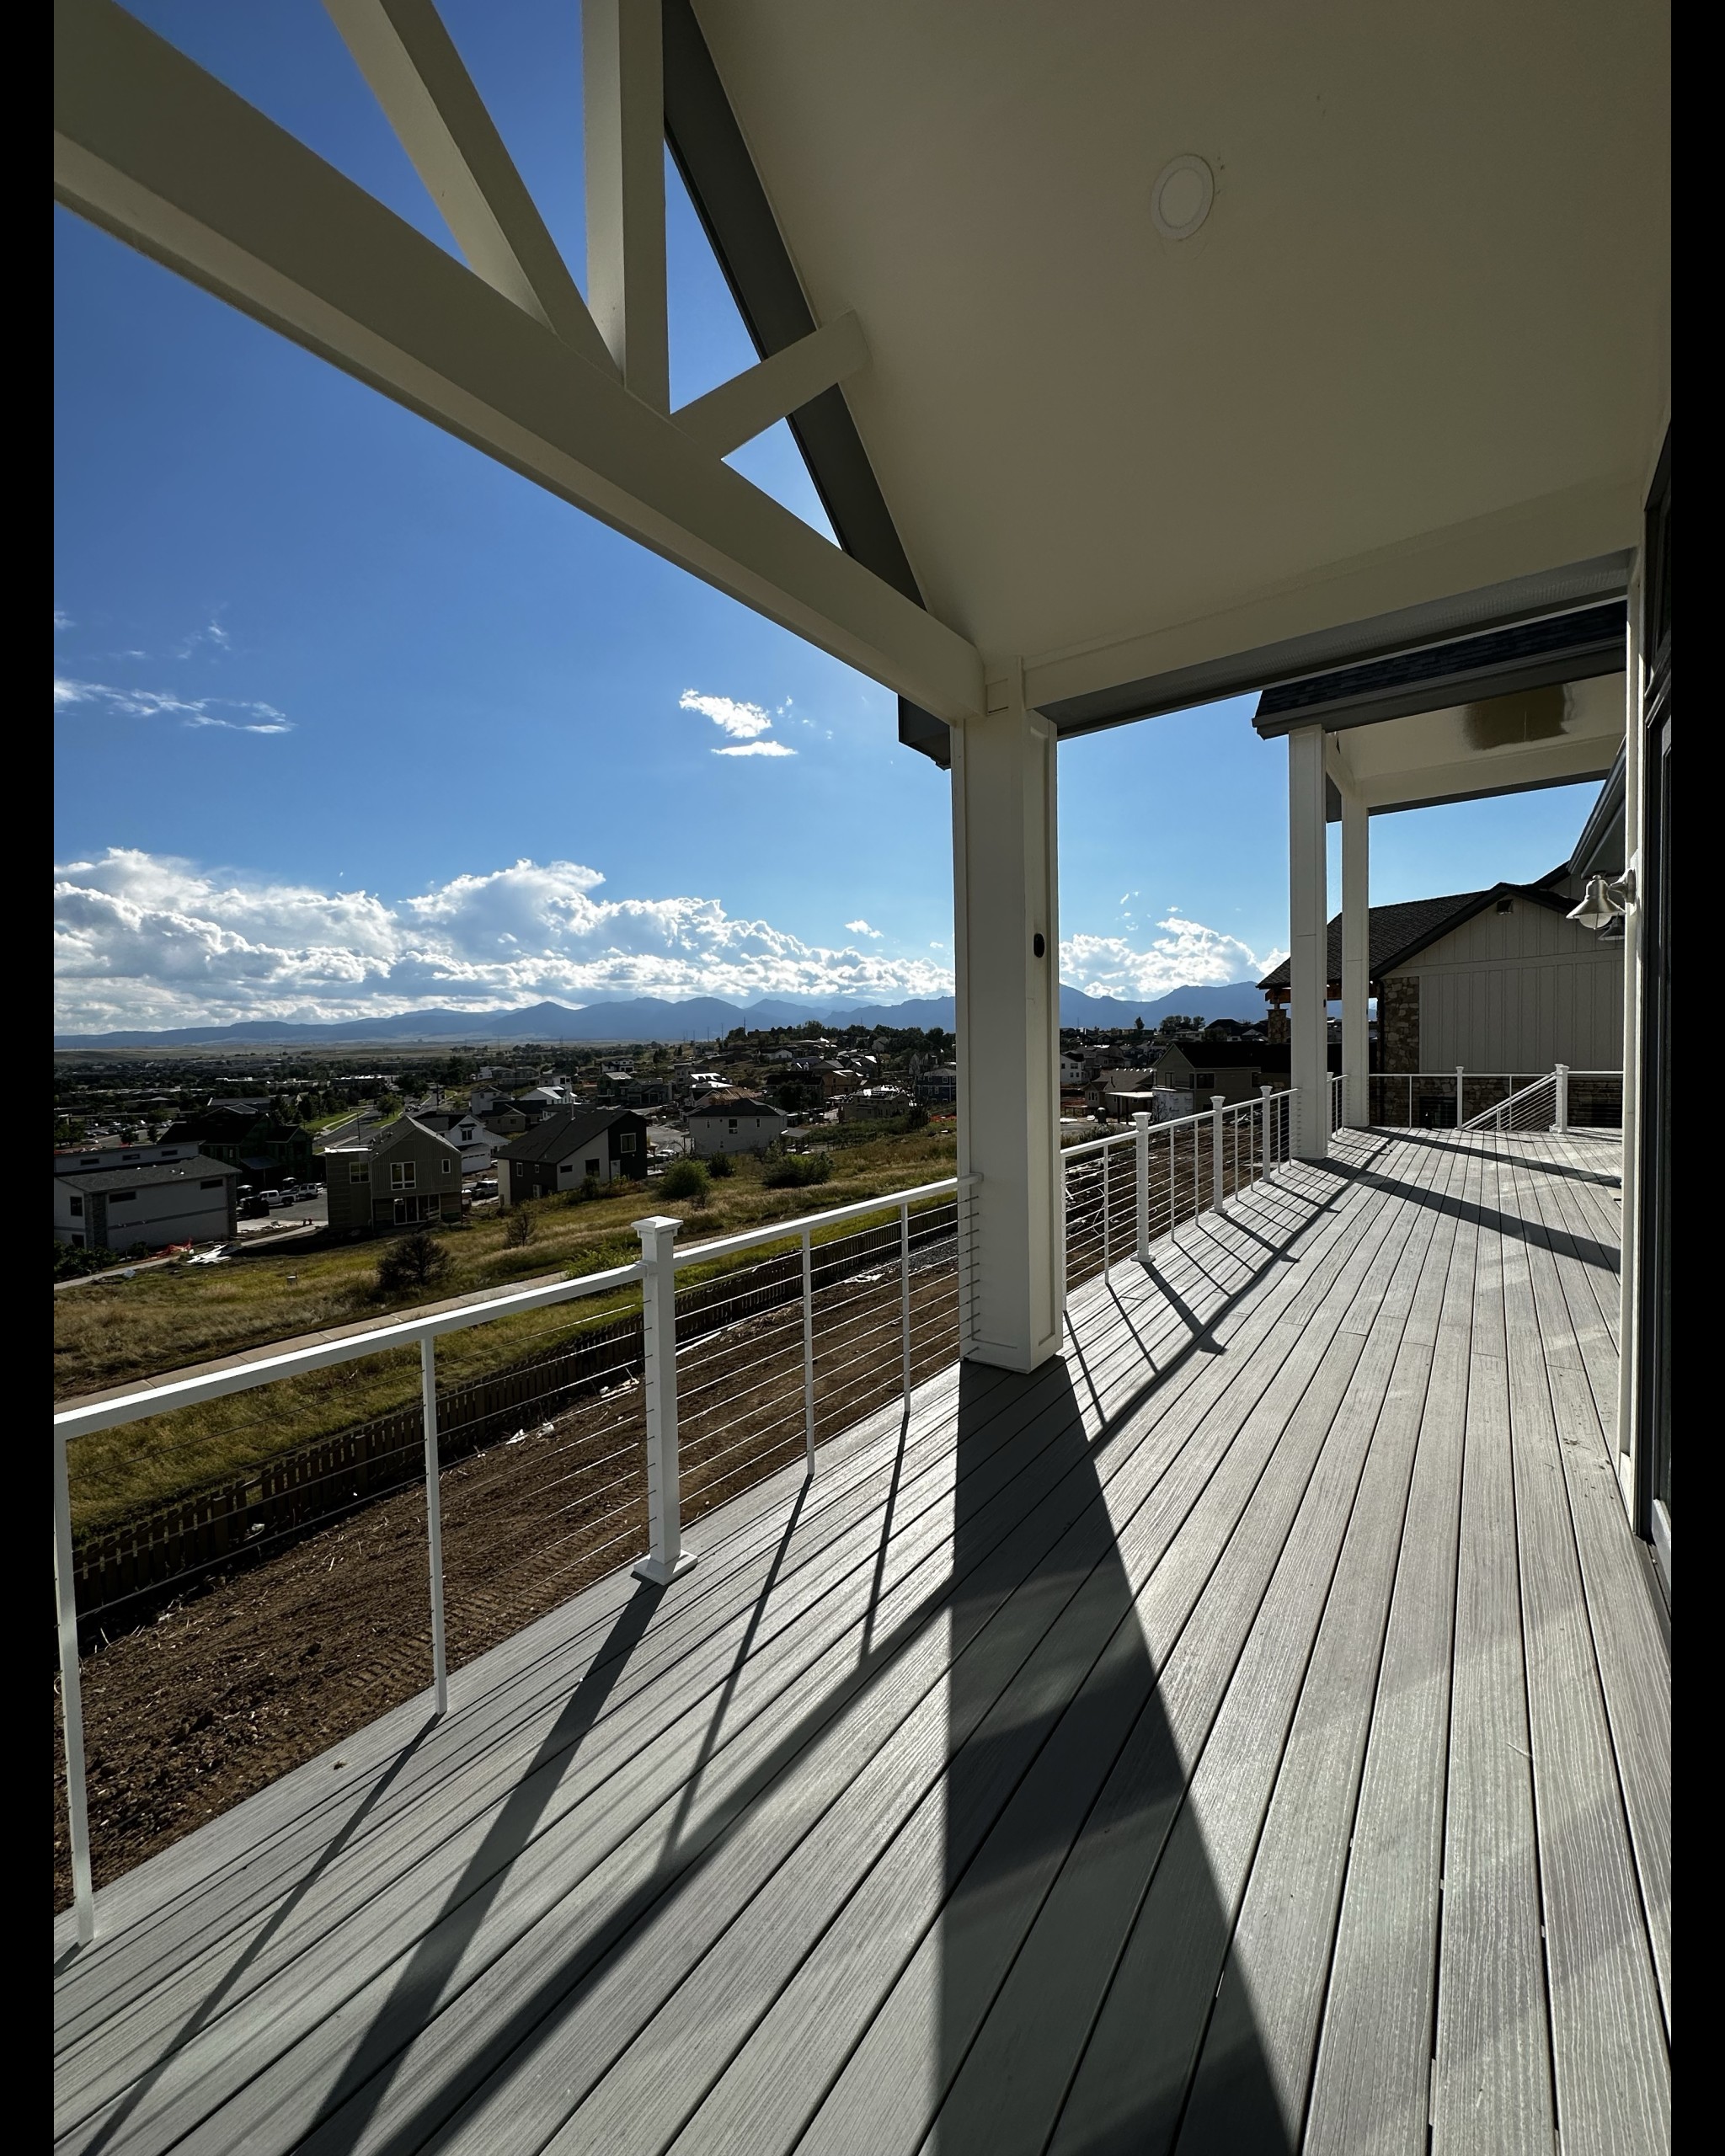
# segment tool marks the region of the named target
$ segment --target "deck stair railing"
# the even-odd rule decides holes
[[[1130,1130],[1067,1146],[1062,1153],[1066,1283],[1072,1288],[1130,1257],[1148,1258],[1151,1241],[1208,1211],[1224,1212],[1229,1198],[1290,1159],[1294,1088],[1277,1091],[1264,1085],[1257,1098],[1227,1105],[1224,1096],[1213,1094],[1209,1111],[1159,1123],[1146,1108],[1134,1112]],[[1340,1080],[1332,1080],[1332,1126],[1339,1118]]]
[[[1580,1070],[1562,1066],[1542,1071],[1495,1071],[1459,1066],[1441,1071],[1372,1072],[1368,1081],[1370,1119],[1374,1124],[1405,1127],[1428,1125],[1471,1129],[1550,1129],[1559,1125],[1555,1097],[1559,1070],[1567,1070],[1567,1100],[1561,1127],[1566,1131],[1578,1124],[1609,1127],[1621,1122],[1621,1070]],[[1496,1113],[1525,1094],[1520,1120],[1498,1124]],[[1543,1105],[1546,1112],[1542,1123],[1529,1120]]]
[[[93,1399],[55,1414],[53,1502],[59,1684],[73,1903],[80,1942],[96,1934],[81,1678],[70,1450],[79,1440],[402,1348],[418,1349],[428,1561],[431,1678],[436,1714],[447,1712],[441,1448],[436,1342],[451,1333],[639,1289],[630,1340],[587,1389],[593,1397],[570,1417],[575,1433],[546,1458],[554,1495],[547,1518],[558,1524],[574,1588],[636,1549],[638,1576],[664,1584],[695,1561],[682,1540],[683,1521],[801,1457],[813,1471],[818,1443],[902,1396],[908,1412],[913,1385],[961,1353],[970,1335],[972,1207],[978,1177],[952,1177],[679,1248],[680,1219],[654,1215],[635,1223],[642,1254],[630,1265],[489,1295],[235,1360],[215,1369]]]

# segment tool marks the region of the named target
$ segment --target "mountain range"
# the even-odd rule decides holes
[[[56,1049],[91,1049],[166,1050],[182,1046],[361,1044],[377,1043],[627,1042],[716,1040],[739,1026],[754,1029],[811,1024],[953,1029],[955,1021],[954,999],[948,996],[869,1006],[769,996],[745,1006],[711,996],[675,1001],[649,997],[569,1007],[548,1001],[513,1010],[477,1012],[433,1007],[373,1018],[323,1023],[262,1019],[219,1026],[55,1035]],[[1253,982],[1182,987],[1151,1001],[1136,1002],[1089,994],[1064,983],[1060,989],[1062,1027],[1130,1027],[1140,1017],[1148,1028],[1172,1014],[1252,1022],[1264,1016],[1263,998]]]

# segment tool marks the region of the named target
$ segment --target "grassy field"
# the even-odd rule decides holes
[[[654,1186],[579,1204],[553,1198],[526,1206],[536,1231],[524,1246],[505,1244],[506,1215],[480,1216],[444,1236],[452,1266],[429,1294],[380,1297],[375,1286],[381,1240],[321,1251],[291,1246],[217,1267],[165,1268],[93,1283],[55,1298],[56,1399],[132,1382],[291,1337],[382,1316],[414,1305],[559,1275],[579,1275],[633,1260],[639,1248],[629,1222],[650,1210],[682,1217],[684,1244],[931,1182],[953,1172],[955,1144],[948,1130],[879,1138],[834,1151],[832,1180],[814,1187],[766,1190],[755,1161],[740,1159],[734,1177],[713,1182],[705,1206],[661,1201]],[[76,1441],[69,1459],[75,1524],[82,1530],[115,1520],[325,1434],[401,1406],[418,1396],[418,1353],[410,1349],[349,1364]],[[440,1378],[454,1385],[518,1360],[636,1305],[637,1290],[454,1334],[439,1343]]]

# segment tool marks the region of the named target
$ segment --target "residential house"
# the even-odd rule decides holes
[[[499,1137],[476,1113],[437,1107],[413,1113],[422,1126],[446,1136],[462,1149],[463,1175],[483,1173],[490,1168]],[[526,1127],[526,1118],[521,1118],[522,1128]]]
[[[697,1158],[710,1158],[716,1155],[762,1151],[782,1134],[792,1119],[771,1102],[742,1092],[712,1093],[686,1110],[684,1119],[691,1138],[691,1150]]]
[[[238,1169],[194,1150],[162,1157],[162,1147],[141,1149],[158,1157],[103,1166],[62,1167],[57,1157],[54,1178],[54,1230],[56,1241],[88,1248],[126,1251],[140,1242],[151,1248],[232,1236],[236,1231]]]
[[[902,1116],[912,1105],[912,1096],[901,1087],[883,1085],[864,1086],[839,1097],[836,1114],[841,1123],[885,1120]]]
[[[949,1107],[957,1102],[958,1071],[956,1064],[944,1064],[921,1071],[914,1081],[915,1098],[924,1105],[931,1107]]]
[[[559,1109],[546,1115],[531,1130],[510,1140],[496,1155],[499,1200],[505,1205],[579,1187],[590,1177],[602,1184],[622,1178],[644,1179],[649,1160],[646,1119],[631,1109],[588,1107]]]
[[[1541,1073],[1561,1061],[1579,1070],[1618,1070],[1622,1064],[1623,944],[1621,934],[1599,936],[1567,918],[1582,894],[1586,877],[1565,863],[1530,885],[1501,882],[1487,889],[1370,909],[1370,994],[1377,1000],[1378,1043],[1370,1067],[1386,1072],[1450,1073],[1459,1065],[1483,1073]],[[1285,961],[1261,982],[1277,1030],[1284,1032],[1290,969]],[[1329,995],[1341,995],[1342,926],[1339,914],[1328,924]]]
[[[163,1134],[163,1142],[195,1145],[204,1154],[241,1170],[245,1179],[259,1185],[315,1180],[317,1159],[311,1132],[280,1117],[267,1101],[213,1100],[203,1109],[172,1124]]]
[[[371,1134],[328,1149],[324,1155],[330,1235],[357,1236],[460,1219],[462,1209],[462,1148],[449,1137],[404,1114]]]

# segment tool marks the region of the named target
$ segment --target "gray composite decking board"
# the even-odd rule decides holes
[[[1048,2144],[1051,2153],[1124,2143],[1150,2153],[1172,2148],[1300,1694],[1367,1467],[1371,1441],[1405,1325],[1407,1303],[1392,1292],[1371,1333],[1360,1339],[1354,1380],[1331,1420],[1326,1447],[1302,1512],[1310,1519],[1307,1545],[1291,1534],[1220,1711],[1191,1774],[1186,1794],[1116,1965]],[[1416,1278],[1429,1251],[1430,1214],[1402,1246]],[[1236,2073],[1263,2081],[1268,2069],[1253,2036],[1235,2065]]]
[[[1035,1777],[1047,1770],[1057,1780],[1057,1801],[1070,1807],[1107,1766],[1154,1682],[1138,1636],[1156,1630],[1146,1599],[1161,1594],[1188,1609],[1204,1583],[1198,1513],[1220,1494],[1217,1475],[1175,1538],[1166,1523],[1146,1549],[1145,1515],[1115,1524],[1128,1575],[1151,1567],[1136,1604],[1119,1615],[1108,1643],[1055,1710],[1073,1721],[1039,1731],[1032,1715],[1022,1720],[1040,1747],[1017,1789],[1010,1786],[1021,1765],[1001,1743],[970,1773],[959,1759],[949,1784],[963,1791],[962,1821],[950,1801],[943,1820],[928,1793],[889,1851],[877,1843],[850,1878],[834,1878],[844,1867],[808,1843],[803,1878],[782,1871],[569,2122],[570,2145],[602,2146],[628,2125],[646,2137],[676,2127],[691,2105],[665,2071],[665,2061],[679,2059],[696,2087],[729,2063],[729,2055],[841,1912],[855,1925],[855,1896],[867,1897],[869,1870],[905,1863],[937,1885],[957,1863],[957,1843],[988,1834],[991,1848],[1002,1832],[999,1821],[1034,1802]],[[1108,1606],[1126,1599],[1126,1582],[1105,1577],[1090,1582]],[[887,1929],[865,1913],[862,1941],[874,1956],[882,1950]],[[750,2147],[769,2146],[758,2119],[747,2129]],[[900,1929],[905,1921],[904,1896],[889,1887]],[[816,2014],[824,2046],[830,2040],[830,2018]],[[863,1980],[853,1960],[848,1972],[852,1994]],[[1234,1445],[1224,1465],[1231,1470],[1240,1461],[1242,1448]],[[805,2076],[811,2063],[804,2052],[797,2063]]]
[[[1554,1549],[1560,1498],[1575,1522],[1562,1621],[1591,1619],[1599,1670],[1591,1743],[1567,1743],[1538,1793],[1541,1835],[1621,1773],[1639,1871],[1626,1889],[1628,1837],[1621,1833],[1616,1913],[1658,1886],[1658,1729],[1624,1694],[1663,1641],[1655,1625],[1614,1646],[1611,1610],[1636,1561],[1590,1409],[1585,1447],[1570,1438],[1571,1403],[1591,1401],[1610,1344],[1597,1189],[1556,1169],[1601,1155],[1535,1141],[1494,1162],[1477,1144],[1343,1133],[1329,1164],[1294,1164],[1156,1245],[1150,1275],[1127,1257],[1073,1296],[1065,1373],[1053,1393],[974,1369],[920,1386],[902,1460],[896,1402],[836,1438],[786,1536],[801,1471],[785,1470],[697,1523],[702,1562],[660,1598],[638,1640],[606,1648],[636,1590],[604,1580],[457,1676],[462,1715],[407,1753],[425,1705],[415,1701],[341,1748],[365,1778],[331,1794],[317,1761],[104,1894],[128,1928],[62,1980],[67,2015],[88,2033],[64,2057],[71,2091],[134,2023],[189,2024],[232,1968],[229,1921],[253,1990],[178,2057],[146,2041],[104,2148],[296,2146],[366,2033],[385,2078],[312,2142],[328,2150],[538,2144],[564,2120],[558,2148],[660,2148],[687,2117],[679,2148],[788,2147],[833,2072],[831,2053],[899,2018],[888,2069],[921,2074],[980,2018],[979,2057],[1009,1991],[988,1988],[1015,1925],[969,1965],[975,1995],[942,1994],[943,1955],[989,1934],[997,1882],[1076,1874],[1100,1789],[1120,1792],[1122,1683],[1143,1695],[1133,1731],[1161,1716],[1164,1769],[1183,1787],[1195,1756],[1213,1840],[1232,1854],[1247,1983],[1255,1891],[1267,1896],[1295,1788],[1333,1854],[1336,1769],[1302,1775],[1298,1747],[1328,1712],[1359,1730],[1362,1644],[1335,1614],[1363,1593],[1384,1639],[1313,2088],[1314,2132],[1367,2073],[1368,1991],[1417,1992],[1423,1956],[1429,2056],[1433,1917],[1409,1886],[1412,1941],[1374,1934],[1367,1886],[1411,1807],[1440,1662],[1445,1504],[1455,1518],[1461,1449],[1434,1402],[1468,1355],[1429,1315],[1434,1254],[1451,1237],[1450,1280],[1475,1263],[1496,1347],[1514,1594],[1515,1493],[1507,1389],[1548,1374],[1557,1464],[1542,1453],[1536,1523]],[[547,1806],[584,1790],[521,1854],[470,1868],[478,1905],[437,1926],[453,1878],[505,1816],[546,1794],[523,1779],[587,1669],[610,1688],[577,1753],[547,1774]],[[1298,1469],[1297,1415],[1308,1401],[1320,1449],[1301,1522],[1322,1483],[1345,1572],[1317,1578],[1305,1526],[1255,1533],[1236,1483],[1284,1493]],[[1367,1525],[1391,1515],[1397,1388],[1421,1362],[1420,1326],[1437,1335],[1398,1557]],[[1243,1620],[1249,1646],[1183,1758],[1166,1716],[1194,1726],[1203,1658],[1232,1657]],[[1252,1563],[1268,1561],[1317,1638],[1243,1610]],[[1311,2016],[1308,1961],[1265,2010]],[[1162,1593],[1172,1646],[1150,1657],[1140,1622]],[[445,2131],[466,2065],[485,2100]],[[1350,1512],[1331,1484],[1352,1448],[1360,1476]],[[1507,1241],[1518,1339],[1505,1342],[1501,1270]],[[852,2107],[851,2146],[876,2149],[868,2102]],[[1087,1504],[1058,1455],[1084,1454]],[[393,1993],[399,2026],[369,2011]]]
[[[784,2147],[797,2137],[824,2081],[841,2065],[857,2099],[848,2102],[842,2085],[827,2111],[847,2127],[852,2138],[883,2148],[920,2132],[926,2107],[907,2085],[900,2042],[884,2023],[868,2027],[863,2052],[846,2063],[854,2032],[868,2024],[874,2000],[890,1993],[890,2015],[915,2015],[932,1960],[926,1935],[945,1894],[946,1870],[937,1863],[932,1879],[921,1875],[914,1898],[895,1892],[891,1879],[878,1870],[781,1995],[743,2055],[721,2082],[677,2146],[764,2150]],[[1211,1670],[1212,1691],[1223,1682],[1234,1651],[1225,1643],[1226,1624],[1206,1618],[1196,1626],[1199,1644],[1192,1652],[1226,1655],[1219,1674]],[[1156,1593],[1175,1579],[1172,1570],[1151,1578],[1149,1598],[1140,1605],[1152,1657],[1165,1661],[1173,1635],[1162,1638],[1155,1622]],[[1230,1438],[1229,1475],[1255,1475],[1260,1465],[1247,1433]],[[1174,1657],[1164,1684],[1203,1687],[1202,1668]],[[1261,1443],[1278,1438],[1290,1408],[1266,1411],[1256,1402]],[[1121,1556],[1134,1576],[1142,1559],[1134,1535],[1121,1535]],[[1307,1327],[1301,1369],[1286,1367],[1290,1386],[1311,1368],[1316,1345]],[[895,2122],[881,2109],[895,2093],[909,2097],[910,2111]],[[1303,1348],[1299,1326],[1286,1334],[1286,1351],[1300,1363]],[[1223,1587],[1213,1580],[1207,1590],[1212,1609]],[[1253,1502],[1261,1508],[1270,1493],[1261,1483]],[[1203,1523],[1196,1519],[1189,1530],[1196,1539]]]
[[[151,2099],[151,2114],[155,2117],[164,2117],[164,2104],[167,2095],[174,2092],[158,2089]],[[171,2086],[184,2076],[184,2068],[174,2068],[166,2078]],[[317,2040],[330,2036],[330,2031],[320,2025],[312,2034],[312,2048],[317,2048]],[[300,2061],[300,2071],[312,2072],[306,2061]],[[275,2074],[265,2074],[265,2083],[274,2083]]]
[[[1254,1500],[1255,1513],[1230,1545],[1205,1590],[1205,1600],[1178,1640],[1146,1630],[1148,1659],[1160,1672],[1153,1697],[1109,1773],[1075,1865],[1063,1876],[1053,1903],[1023,1911],[1018,1924],[980,1926],[971,1972],[978,1995],[959,1999],[950,1980],[938,1977],[946,1934],[927,1935],[830,2096],[804,2147],[896,2148],[920,2139],[929,2098],[903,2061],[914,2040],[919,2004],[937,1984],[943,1993],[943,2041],[962,2052],[976,2013],[986,2004],[989,1975],[1006,1975],[1015,1938],[1037,1916],[1036,1947],[1014,1967],[1009,1995],[994,2013],[1017,2038],[1003,2047],[1023,2076],[1004,2121],[991,2121],[980,2145],[1017,2145],[992,2132],[996,2124],[1031,2125],[1030,2145],[1039,2147],[1092,2016],[1079,1972],[1087,1953],[1098,1984],[1106,1976],[1108,1937],[1124,1926],[1161,1847],[1186,1778],[1184,1759],[1196,1757],[1279,1554],[1289,1512],[1314,1456],[1305,1439],[1323,1440],[1361,1342],[1341,1331],[1348,1313],[1372,1287],[1370,1270],[1355,1273],[1334,1310],[1335,1331],[1324,1339],[1310,1326],[1290,1327],[1276,1374],[1234,1445],[1242,1451],[1251,1431],[1279,1443],[1273,1472],[1284,1480],[1279,1494],[1268,1475]],[[1080,1822],[1068,1819],[1051,1854],[1062,1857]],[[1054,2080],[1042,2093],[1043,2116],[1037,2123],[1035,2076]],[[1282,1508],[1265,1527],[1263,1505],[1274,1495]],[[1034,1813],[1017,1823],[1020,1835],[1035,1833]],[[973,2130],[968,2120],[953,2130],[959,2147]],[[1001,1932],[987,1957],[980,1950],[991,1930]],[[1087,1940],[1083,1955],[1071,1945],[1074,1931]],[[994,1868],[1011,1870],[1009,1852]]]
[[[1528,1251],[1525,1296],[1537,1307],[1544,1380],[1549,1393],[1550,1427],[1540,1428],[1540,1442],[1561,1478],[1578,1570],[1579,1606],[1569,1604],[1563,1620],[1580,1626],[1594,1656],[1633,1856],[1667,2036],[1669,2029],[1669,1816],[1664,1796],[1670,1785],[1669,1654],[1644,1565],[1640,1563],[1625,1516],[1610,1453],[1610,1428],[1592,1429],[1587,1416],[1588,1395],[1578,1381],[1577,1355],[1564,1352],[1562,1311],[1550,1251],[1535,1246]],[[1539,1177],[1525,1176],[1537,1194]]]
[[[1504,1289],[1516,1513],[1558,2129],[1564,2147],[1583,2156],[1634,2156],[1666,2148],[1670,2127],[1664,2026],[1651,1949],[1605,1715],[1525,1248],[1506,1244]]]
[[[517,2094],[520,2094],[520,2087],[517,2087]]]
[[[1473,1321],[1466,1415],[1437,2000],[1437,2040],[1433,2092],[1433,2156],[1490,2149],[1498,2156],[1550,2156],[1555,2125],[1521,1622],[1502,1281],[1503,1235],[1482,1235],[1475,1263]]]
[[[1408,1294],[1407,1314],[1372,1434],[1371,1453],[1252,1865],[1176,2147],[1180,2156],[1300,2144],[1357,1802],[1442,1309],[1450,1275],[1459,1216],[1450,1213],[1432,1225],[1430,1252]]]
[[[456,1719],[446,1726],[446,1734],[461,1739],[461,1757],[440,1762],[436,1783],[447,1785],[465,1776],[457,1785],[466,1805],[484,1801],[483,1790],[474,1790],[477,1764],[473,1746],[484,1744],[488,1735],[478,1716],[460,1716],[461,1702],[457,1694]],[[99,1971],[106,1988],[126,1979],[123,1956],[139,1954],[148,1956],[152,1977],[163,1967],[168,1943],[163,1936],[163,1926],[139,1924],[118,1935]],[[505,1713],[510,1718],[502,1725],[523,1758],[530,1757],[537,1738],[537,1717],[528,1721],[528,1704],[520,1697],[516,1684],[499,1673],[495,1693],[485,1694],[478,1704],[490,1719]],[[562,1662],[562,1671],[553,1688],[553,1694],[566,1695],[569,1690],[569,1664],[578,1642],[558,1637],[555,1630],[547,1642],[534,1636],[542,1633],[542,1625],[519,1636],[499,1652],[499,1666],[517,1651],[526,1652],[540,1668]],[[699,1598],[684,1604],[684,1611],[702,1613],[703,1624],[709,1604],[718,1604],[723,1613],[724,1597],[715,1590],[718,1584],[709,1571]],[[393,1820],[387,1817],[374,1822],[371,1841],[407,1817],[408,1805],[416,1798],[425,1801],[438,1793],[434,1790],[407,1792]],[[841,1534],[846,1526],[865,1537],[873,1533],[873,1500],[865,1490],[861,1501],[865,1508],[857,1519],[840,1523]],[[688,1642],[672,1623],[656,1632],[662,1654],[686,1649]],[[413,1815],[413,1827],[416,1832],[432,1833],[446,1829],[448,1821],[421,1810]],[[805,1556],[799,1551],[797,1567],[787,1567],[788,1574],[819,1562],[831,1551],[817,1548]],[[752,1566],[745,1570],[743,1589],[745,1598],[741,1606],[745,1616],[752,1598],[751,1588],[758,1587]],[[299,1854],[291,1844],[276,1853],[281,1863],[291,1867]],[[819,1593],[829,1591],[832,1579],[818,1573],[814,1583]],[[348,1890],[350,1882],[344,1878],[329,1881],[329,1892],[339,1894]],[[248,1867],[244,1883],[248,1893],[258,1892],[252,1865]],[[222,1910],[224,1925],[232,1924],[238,1913],[230,1905]],[[494,1771],[509,1772],[513,1763],[506,1758],[500,1762],[489,1762]],[[766,1570],[772,1555],[771,1540],[763,1546],[761,1571]],[[615,1716],[613,1700],[606,1698],[606,1719]],[[578,1672],[584,1678],[593,1674],[593,1663]],[[555,1703],[545,1711],[547,1721],[555,1716]],[[828,1521],[818,1522],[820,1530],[831,1532]],[[640,1592],[632,1584],[625,1602]],[[878,1466],[872,1481],[887,1471]],[[654,1672],[645,1681],[662,1677],[663,1672]],[[211,1899],[207,1887],[200,1900]],[[606,1613],[615,1621],[616,1609]],[[498,1706],[499,1696],[508,1704]],[[669,1619],[676,1612],[662,1612]],[[524,1737],[521,1726],[529,1722]]]
[[[1466,1214],[1459,1219],[1434,1337],[1416,1458],[1362,1772],[1306,2120],[1304,2148],[1315,2156],[1425,2156],[1432,2074],[1434,1995],[1465,1409],[1473,1306],[1472,1269],[1481,1230]]]

